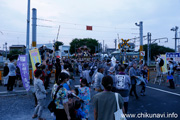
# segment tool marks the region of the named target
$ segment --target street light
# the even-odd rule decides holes
[[[175,31],[175,52],[177,52],[177,35],[178,27],[176,26],[174,27],[169,30],[174,31]]]

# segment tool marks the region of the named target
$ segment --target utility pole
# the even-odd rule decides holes
[[[149,35],[149,44],[150,42],[149,51],[149,64],[151,64],[151,32]]]
[[[104,39],[103,41],[103,59],[104,57]]]
[[[150,64],[150,60],[149,57],[150,59],[149,53],[149,49],[150,51],[149,47],[150,35],[149,31],[147,34],[147,40],[148,44],[147,49],[147,63],[148,67]]]
[[[30,0],[28,0],[27,14],[27,27],[26,40],[26,50],[27,60],[27,64],[29,68],[29,40],[30,26]]]
[[[140,36],[140,52],[143,51],[143,22],[141,20],[138,25],[138,23],[135,23],[136,26],[139,26]],[[140,60],[143,59],[143,56],[140,56]]]
[[[115,44],[115,51],[116,49],[117,43],[117,39],[114,40]]]
[[[171,31],[175,31],[175,54],[177,51],[177,38],[178,40],[177,35],[178,27],[176,26],[172,28]]]
[[[59,34],[60,30],[60,24],[59,26],[57,36],[56,41],[58,41]]]
[[[6,61],[7,59],[7,42],[5,43],[6,53]]]
[[[34,7],[32,10],[32,47],[36,47],[36,35],[37,37],[36,33],[37,19],[37,11]]]

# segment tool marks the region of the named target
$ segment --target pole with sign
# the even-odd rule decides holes
[[[121,46],[123,49],[123,64],[126,60],[126,49],[127,45],[129,48],[130,46],[128,43],[130,39],[127,40],[121,39],[123,43],[122,42]]]

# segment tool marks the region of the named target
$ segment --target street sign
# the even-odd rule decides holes
[[[145,56],[145,51],[141,51],[140,54],[140,56]]]
[[[125,40],[121,39],[123,43],[122,45],[121,43],[121,47],[126,46],[127,46],[131,47],[130,46],[128,43],[128,41],[131,39]]]

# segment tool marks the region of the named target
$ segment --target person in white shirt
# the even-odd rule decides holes
[[[89,85],[90,83],[91,85],[92,80],[91,82],[91,78],[89,74],[90,72],[90,70],[88,70],[88,64],[84,64],[84,69],[85,69],[82,73],[82,78],[86,78],[86,79]]]
[[[15,83],[16,75],[16,65],[15,67],[16,62],[14,62],[14,58],[12,57],[9,58],[10,62],[8,65],[9,69],[9,75],[8,73],[9,77],[9,78],[7,86],[7,91],[13,91],[13,87]]]
[[[95,80],[94,87],[96,92],[100,92],[104,90],[104,88],[102,84],[102,78],[104,77],[103,72],[104,72],[104,68],[102,64],[100,67],[99,65],[98,71],[95,76]]]
[[[155,59],[156,63],[156,70],[157,72],[156,77],[157,77],[161,76],[162,72],[161,74],[161,67],[159,66],[160,60],[161,60],[160,55],[157,55]]]
[[[82,63],[80,62],[78,66],[78,70],[80,74],[80,77],[82,77]]]

